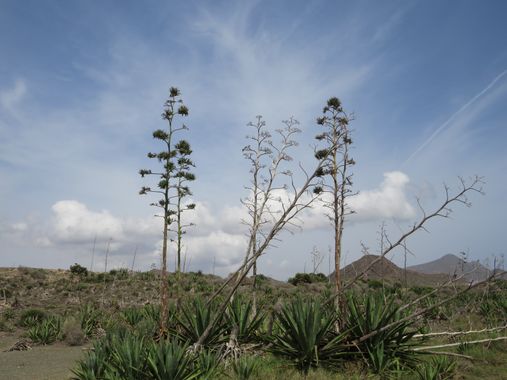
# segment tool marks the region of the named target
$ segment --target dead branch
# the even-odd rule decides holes
[[[499,272],[490,276],[486,279],[478,282],[474,284],[472,283],[466,288],[458,292],[453,295],[442,300],[441,301],[422,309],[411,314],[405,317],[393,322],[386,325],[363,336],[356,340],[358,342],[362,342],[372,337],[397,325],[409,321],[411,321],[426,313],[431,310],[441,306],[444,304],[449,302],[459,296],[459,295],[479,286],[489,283],[499,276]]]
[[[455,331],[447,332],[448,331],[430,333],[424,334],[416,334],[412,337],[415,338],[425,338],[429,337],[448,336],[457,336],[473,334],[478,334],[482,333],[491,332],[507,329],[507,325],[503,325],[505,326],[501,326],[492,328],[486,328],[479,330],[459,331],[453,332]]]
[[[194,345],[193,350],[198,351],[211,331],[213,325],[215,325],[220,317],[224,313],[228,303],[233,296],[244,279],[258,259],[264,252],[271,242],[282,229],[301,211],[309,207],[314,200],[317,199],[316,195],[312,196],[308,201],[301,203],[303,197],[314,184],[315,179],[321,171],[322,166],[327,158],[325,155],[318,163],[314,171],[306,180],[297,193],[294,194],[289,204],[285,207],[283,212],[274,223],[269,233],[267,233],[265,239],[257,248],[253,255],[246,259],[236,272],[231,276],[237,279],[225,297],[219,308],[215,318],[209,324],[199,339]],[[247,251],[247,255],[252,246],[252,239],[250,239],[250,243]],[[226,288],[223,285],[222,289]]]
[[[487,343],[495,341],[507,340],[507,336],[503,336],[501,337],[493,338],[489,338],[471,341],[462,342],[445,344],[440,345],[428,346],[417,347],[412,350],[415,351],[423,351],[437,349],[442,348],[459,346],[464,344],[469,345],[467,344],[472,344]]]
[[[472,361],[477,359],[471,356],[457,353],[452,352],[440,351],[425,351],[427,350],[423,351],[428,354],[435,355],[453,356],[454,357],[464,358]]]
[[[448,187],[444,185],[444,189],[446,196],[445,201],[436,209],[432,212],[428,214],[422,209],[423,216],[418,222],[413,225],[411,229],[402,234],[396,242],[389,242],[388,246],[382,251],[378,258],[372,261],[362,272],[357,275],[349,282],[342,287],[342,291],[347,289],[361,278],[377,263],[381,260],[389,253],[398,247],[403,246],[404,242],[413,234],[420,230],[425,230],[426,223],[432,219],[439,217],[448,218],[452,211],[449,206],[455,203],[462,203],[468,207],[471,205],[466,196],[470,192],[477,192],[483,194],[482,185],[484,180],[480,177],[476,175],[468,186],[463,179],[459,178],[462,187],[460,191],[453,196],[450,196]],[[339,295],[336,293],[333,298]]]

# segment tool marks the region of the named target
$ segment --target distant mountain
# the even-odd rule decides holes
[[[350,281],[358,275],[363,272],[371,265],[372,265],[363,277],[363,279],[372,280],[383,280],[389,283],[393,283],[398,282],[403,284],[406,279],[408,286],[431,286],[447,281],[449,276],[441,274],[428,274],[416,272],[408,269],[405,274],[404,269],[399,267],[385,257],[375,262],[380,257],[376,255],[365,255],[356,261],[341,269],[341,276],[346,281]],[[334,271],[329,277],[334,278]]]
[[[485,279],[492,273],[489,269],[481,264],[478,260],[468,262],[457,256],[452,254],[448,254],[436,260],[423,264],[408,267],[407,269],[420,273],[429,274],[438,274],[455,275],[459,276],[465,273],[464,280],[468,282],[473,281],[480,281]]]

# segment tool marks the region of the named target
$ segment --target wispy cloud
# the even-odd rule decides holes
[[[470,107],[480,99],[484,95],[488,92],[507,74],[507,70],[504,70],[492,80],[489,84],[455,112],[442,124],[431,134],[429,138],[424,141],[407,159],[404,163],[404,165],[408,163],[412,160],[428,146],[434,141],[436,137],[449,127],[451,126],[454,121]]]
[[[18,79],[12,87],[0,91],[0,104],[3,109],[11,113],[15,113],[17,105],[21,102],[27,91],[27,87],[25,81],[22,79]]]

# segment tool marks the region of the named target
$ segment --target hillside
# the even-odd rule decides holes
[[[424,274],[438,274],[455,275],[459,276],[465,273],[464,280],[468,282],[479,281],[486,279],[492,272],[478,261],[467,262],[455,255],[451,254],[447,254],[436,260],[426,263],[408,267],[412,271]]]
[[[406,274],[403,268],[399,267],[389,260],[384,257],[373,265],[367,272],[363,278],[367,280],[383,280],[389,283],[394,283],[398,282],[403,284],[406,280],[408,286],[434,286],[448,280],[449,276],[444,274],[426,274],[407,269]],[[376,255],[366,255],[340,270],[343,280],[347,281],[351,280],[364,271],[376,260],[380,257]],[[329,276],[334,279],[334,272]]]

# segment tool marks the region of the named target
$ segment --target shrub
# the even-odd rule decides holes
[[[12,291],[10,289],[3,287],[1,288],[0,289],[0,298],[6,299],[12,297]]]
[[[240,296],[236,296],[232,302],[228,306],[226,317],[227,333],[231,334],[233,329],[237,328],[237,339],[239,343],[248,343],[256,340],[259,327],[261,326],[265,318],[265,313],[261,313],[253,314],[253,304],[251,300],[246,300]]]
[[[4,319],[0,319],[0,331],[5,332],[13,332],[14,330],[13,326],[12,326]]]
[[[194,365],[194,358],[188,353],[188,345],[181,345],[175,341],[171,341],[164,340],[158,343],[154,343],[149,346],[148,352],[147,363],[149,378],[160,380],[164,379],[183,380],[199,378],[201,372],[198,367]]]
[[[224,371],[221,365],[221,357],[216,353],[212,351],[202,350],[197,358],[196,364],[198,369],[201,374],[200,377],[204,379],[208,379],[223,378]]]
[[[102,313],[91,305],[87,304],[81,308],[79,316],[82,331],[83,331],[86,337],[92,337],[94,332],[100,325],[100,318],[102,317]]]
[[[416,378],[420,380],[449,380],[454,379],[456,373],[456,369],[457,365],[456,361],[444,356],[437,356],[433,357],[431,361],[420,364],[415,370]]]
[[[82,330],[80,322],[74,318],[70,318],[64,322],[62,330],[62,334],[64,342],[70,346],[81,346],[86,340],[86,336]]]
[[[414,286],[409,289],[417,295],[423,295],[429,293],[434,290],[433,288],[425,286]]]
[[[372,279],[368,280],[367,279],[367,284],[369,288],[374,289],[380,289],[384,287],[384,286],[383,282],[378,280]]]
[[[110,340],[102,339],[95,342],[93,346],[92,350],[88,351],[85,357],[77,362],[76,368],[72,369],[72,373],[76,376],[71,379],[76,380],[90,380],[105,379],[106,372],[108,372],[107,365],[110,355],[111,348],[110,347]],[[114,378],[113,376],[108,378]]]
[[[32,340],[32,342],[45,345],[53,343],[57,340],[61,339],[62,332],[61,323],[61,318],[52,316],[45,319],[40,323],[31,327],[30,328],[27,333],[28,337]]]
[[[323,283],[327,282],[329,281],[325,274],[321,273],[316,274],[314,273],[296,273],[296,275],[288,280],[289,283],[296,286],[300,284]]]
[[[181,341],[185,342],[196,343],[207,327],[217,314],[218,312],[215,305],[205,305],[200,299],[196,299],[190,304],[183,307],[181,316],[177,317],[178,335]],[[222,343],[224,340],[223,334],[225,330],[225,326],[223,322],[223,318],[220,318],[216,324],[212,326],[212,329],[202,346],[209,347]]]
[[[47,316],[47,315],[44,311],[37,309],[28,309],[21,314],[19,321],[19,325],[23,327],[31,327],[36,325],[42,322]]]
[[[4,320],[9,321],[14,319],[15,315],[15,313],[13,309],[6,309],[2,312],[2,316]]]
[[[303,301],[300,297],[283,307],[276,321],[276,332],[269,340],[272,345],[269,350],[274,354],[287,359],[300,371],[307,375],[310,368],[322,366],[335,369],[341,362],[342,357],[346,354],[344,344],[346,335],[334,333],[335,315],[327,312],[319,302]]]
[[[412,367],[418,361],[412,348],[413,344],[411,340],[417,329],[412,329],[414,321],[406,321],[397,323],[356,345],[359,352],[366,360],[371,370],[375,373],[381,373],[400,364],[404,366]],[[387,296],[381,293],[370,293],[364,296],[361,304],[358,296],[349,294],[347,300],[347,307],[349,314],[346,328],[350,331],[350,338],[355,341],[369,333],[380,329],[403,318],[404,314],[399,311],[399,307],[394,303],[395,299],[392,295]]]
[[[76,380],[117,379],[125,380],[156,379],[189,380],[198,378],[203,372],[199,364],[202,359],[188,352],[188,345],[180,344],[176,341],[163,340],[159,342],[148,341],[131,333],[124,329],[119,329],[96,342],[93,347],[82,360],[80,360],[72,371]],[[201,378],[211,378],[211,376],[205,376]]]
[[[258,371],[259,365],[260,364],[257,358],[253,356],[243,356],[233,362],[232,365],[233,372],[235,376],[235,379],[242,380],[248,380],[255,376]]]
[[[132,327],[134,327],[144,319],[144,314],[142,309],[132,307],[122,311],[121,314],[124,320]]]
[[[76,264],[70,266],[70,270],[71,274],[76,275],[82,277],[86,276],[88,273],[88,271],[86,267],[84,267],[77,263],[74,263]]]
[[[129,334],[122,337],[114,336],[112,345],[109,363],[112,373],[114,373],[114,378],[125,380],[134,380],[143,379],[146,368],[147,360],[146,350],[147,350],[146,344],[144,338]]]

